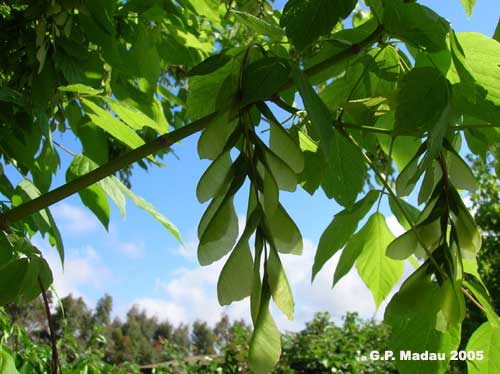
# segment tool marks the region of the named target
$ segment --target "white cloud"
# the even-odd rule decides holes
[[[94,231],[99,227],[99,223],[95,216],[89,211],[83,208],[64,202],[62,202],[55,205],[51,210],[57,222],[65,233],[80,234],[87,234]]]
[[[85,297],[84,287],[90,287],[100,291],[104,290],[102,285],[107,283],[112,277],[111,272],[102,263],[97,253],[94,248],[90,246],[86,246],[80,249],[67,249],[63,269],[58,255],[54,249],[41,242],[36,241],[35,245],[42,250],[47,261],[52,271],[54,280],[53,284],[59,297],[63,297],[72,294],[79,297]]]
[[[120,234],[117,226],[112,223],[109,227],[109,231],[107,237],[107,247],[111,248],[130,258],[134,259],[141,258],[145,255],[145,245],[143,241],[133,240],[129,240],[125,241],[120,238]]]

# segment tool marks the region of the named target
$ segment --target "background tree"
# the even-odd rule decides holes
[[[215,347],[214,349],[215,340],[214,335],[212,331],[208,326],[206,322],[197,320],[193,323],[191,335],[192,346],[192,350],[194,354],[199,355],[210,355],[215,353]]]

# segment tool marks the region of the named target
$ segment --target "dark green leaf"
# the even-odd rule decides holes
[[[324,153],[327,160],[328,160],[336,155],[333,149],[332,150],[334,133],[332,123],[332,118],[329,110],[309,82],[307,77],[300,69],[292,69],[292,76],[302,98],[304,105],[314,129],[318,135],[320,140],[320,147]]]
[[[14,260],[2,265],[0,268],[0,305],[4,305],[11,302],[15,301],[19,295],[21,290],[23,279],[24,279],[29,268],[29,263],[27,258],[23,258]]]
[[[449,23],[430,9],[417,3],[410,3],[399,0],[385,0],[384,16],[383,20],[384,28],[389,35],[399,38],[405,42],[424,48],[430,51],[437,51],[447,48],[446,40],[446,36],[450,28]]]
[[[448,84],[445,78],[437,69],[428,67],[414,69],[405,75],[400,83],[400,87],[397,96],[396,102],[395,129],[398,134],[417,135],[424,131],[432,129],[439,120],[448,103]]]
[[[272,57],[268,57],[257,61],[250,64],[245,70],[242,83],[242,107],[252,103],[269,99],[279,91],[289,80],[290,69],[286,61],[280,58]]]
[[[329,163],[326,168],[322,183],[322,187],[328,197],[333,198],[341,205],[347,207],[351,207],[357,196],[362,190],[365,181],[366,169],[366,165],[360,150],[337,132],[333,132],[331,148],[334,152],[333,157],[329,158]]]
[[[187,76],[204,75],[210,74],[228,63],[231,59],[231,57],[223,53],[219,53],[208,58],[201,63],[192,68],[187,74]]]
[[[234,207],[232,197],[226,197],[213,216],[200,238],[198,249],[198,259],[201,265],[208,265],[221,258],[231,250],[236,241],[238,234],[238,219]]]
[[[327,261],[350,240],[356,229],[359,223],[369,211],[379,196],[379,191],[370,190],[364,198],[355,203],[351,209],[346,209],[335,215],[333,219],[322,234],[319,242],[312,269],[312,280]]]
[[[289,0],[284,7],[280,22],[280,25],[286,29],[286,34],[298,49],[301,50],[313,43],[321,36],[330,33],[339,20],[347,17],[357,4],[357,0],[340,0],[335,2],[327,0]]]

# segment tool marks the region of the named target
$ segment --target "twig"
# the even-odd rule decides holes
[[[79,156],[74,152],[70,150],[63,145],[54,140],[52,142],[57,146],[67,153],[74,157],[75,157]]]
[[[486,314],[488,315],[488,313],[486,309],[470,294],[468,290],[467,290],[463,287],[461,287],[461,290],[464,294],[468,298],[481,310]]]
[[[57,374],[61,366],[59,360],[57,344],[57,340],[55,332],[54,323],[52,317],[48,300],[43,283],[40,276],[38,276],[38,280],[41,291],[48,323],[50,334],[52,350],[52,355],[51,370],[52,374]],[[62,370],[59,371],[62,373]]]

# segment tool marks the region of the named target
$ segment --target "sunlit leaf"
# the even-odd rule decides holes
[[[363,229],[362,236],[362,244],[363,248],[357,260],[356,265],[359,274],[368,288],[372,291],[377,308],[387,296],[402,275],[404,266],[402,262],[391,259],[386,257],[385,253],[387,246],[393,239],[393,235],[387,226],[385,219],[380,213],[374,213],[370,218]]]

